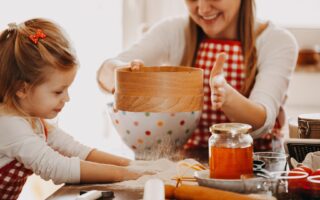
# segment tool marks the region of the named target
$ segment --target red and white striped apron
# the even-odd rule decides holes
[[[16,160],[11,161],[11,162],[0,168],[0,199],[3,200],[14,200],[18,199],[19,196],[26,181],[28,176],[34,173],[33,172],[33,171],[24,167],[24,165]],[[47,130],[43,122],[43,129],[44,127],[45,138],[47,138],[47,134],[48,134]]]
[[[209,83],[210,73],[216,60],[217,53],[225,52],[227,55],[227,59],[225,65],[223,66],[224,76],[227,82],[234,88],[239,91],[244,83],[246,75],[245,73],[244,60],[242,53],[242,49],[240,41],[229,41],[210,39],[204,39],[200,44],[197,54],[195,65],[195,67],[203,69],[204,73],[204,103],[201,118],[197,128],[191,137],[188,141],[185,146],[186,149],[201,147],[208,148],[208,140],[211,135],[209,128],[212,124],[229,122],[228,118],[225,115],[221,110],[212,110],[211,101],[211,92]],[[273,136],[270,134],[266,134],[254,141],[255,151],[265,150],[263,151],[271,150],[272,146],[271,145]]]

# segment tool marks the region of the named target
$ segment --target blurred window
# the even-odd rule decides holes
[[[257,12],[257,16],[262,19],[268,19],[274,22],[274,23],[288,27],[294,27],[309,28],[320,27],[320,14],[319,10],[320,6],[320,0],[256,0]]]

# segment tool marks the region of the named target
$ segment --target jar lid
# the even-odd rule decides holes
[[[252,126],[247,124],[239,123],[218,123],[220,124],[215,124],[210,127],[210,132],[213,133],[222,134],[226,133],[237,134],[245,134],[249,132],[252,128]]]
[[[312,113],[308,114],[302,114],[298,116],[298,119],[300,119],[312,121],[320,121],[320,113]]]

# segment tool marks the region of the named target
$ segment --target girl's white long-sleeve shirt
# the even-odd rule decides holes
[[[36,130],[33,129],[28,121],[21,117],[11,116],[0,116],[0,168],[11,162],[15,159],[24,165],[28,169],[32,170],[35,174],[39,175],[46,180],[52,179],[54,183],[58,184],[63,183],[80,183],[80,160],[85,160],[92,149],[76,141],[69,135],[60,129],[56,128],[49,132],[47,138],[45,138],[44,129],[39,119],[36,124]]]
[[[295,38],[290,32],[271,23],[268,26],[257,39],[256,44],[258,60],[258,71],[255,83],[251,93],[249,99],[264,106],[266,110],[266,119],[264,125],[260,128],[252,133],[253,137],[258,137],[260,133],[266,133],[272,128],[278,115],[280,106],[282,105],[289,85],[290,79],[296,64],[298,52],[298,46]],[[188,23],[188,17],[175,17],[161,21],[154,26],[139,40],[129,48],[114,58],[107,60],[105,63],[111,67],[120,63],[126,64],[134,59],[140,59],[144,62],[146,66],[159,65],[180,65],[186,44],[185,37],[185,28]]]

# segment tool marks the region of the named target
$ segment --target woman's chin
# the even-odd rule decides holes
[[[207,29],[203,29],[203,30],[207,37],[215,39],[218,39],[220,34],[218,33],[222,33],[220,31],[216,29],[209,28]]]

